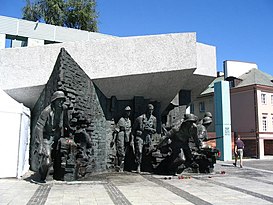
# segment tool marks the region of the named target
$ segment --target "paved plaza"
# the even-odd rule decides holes
[[[131,173],[126,172],[122,173],[101,174],[95,176],[89,181],[66,182],[54,181],[50,181],[43,185],[31,183],[29,176],[22,179],[0,179],[0,205],[12,204],[16,205],[21,204],[35,205],[39,204],[54,205],[84,205],[95,205],[99,204],[104,205],[110,204],[123,205],[131,204],[136,205],[186,205],[195,204],[202,205],[217,204],[221,205],[228,204],[235,204],[260,205],[273,204],[273,159],[261,160],[252,159],[244,161],[244,168],[240,168],[232,166],[232,162],[225,162],[217,161],[214,174],[185,174],[181,176],[162,176],[145,173],[141,174]]]

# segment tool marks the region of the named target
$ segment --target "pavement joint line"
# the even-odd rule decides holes
[[[36,190],[35,192],[28,202],[27,205],[44,205],[47,199],[49,193],[51,189],[52,185],[40,185]]]
[[[164,182],[161,180],[152,176],[153,175],[140,175],[144,178],[158,185],[159,185],[175,194],[184,199],[194,204],[199,205],[212,205],[212,204],[198,197],[191,194],[190,193],[183,190],[166,182]]]
[[[243,168],[256,171],[269,173],[272,174],[273,174],[273,171],[266,170],[260,169],[249,167],[243,166]]]
[[[77,181],[63,182],[61,181],[57,183],[53,183],[56,184],[60,184],[75,185],[79,184],[90,185],[102,184],[106,184],[109,182],[105,181]]]
[[[253,196],[259,198],[263,200],[269,201],[269,202],[273,203],[273,197],[271,197],[261,194],[251,191],[241,188],[231,185],[230,185],[216,181],[205,178],[201,178],[193,177],[194,178],[200,180],[206,181],[222,187],[224,187],[234,190],[241,192],[245,194]]]
[[[131,203],[129,201],[123,194],[113,183],[109,181],[108,183],[103,185],[105,188],[108,194],[115,205],[131,205]]]
[[[243,168],[236,167],[240,169],[247,169],[261,172],[265,172],[268,173],[273,174],[273,171],[266,170],[262,169],[254,168],[246,166],[243,166]],[[228,163],[220,162],[222,163],[216,162],[220,165],[227,166],[231,166],[232,167],[233,166],[235,168],[232,164]]]
[[[249,177],[247,176],[236,176],[243,179],[246,179],[256,181],[267,184],[273,185],[273,182],[258,178]]]
[[[109,182],[105,181],[59,181],[55,180],[57,181],[53,180],[55,181],[47,181],[46,184],[42,184],[41,186],[49,185],[53,186],[51,185],[77,185],[81,184],[86,185],[91,185],[102,184],[106,184]]]

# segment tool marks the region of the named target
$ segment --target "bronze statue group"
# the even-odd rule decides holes
[[[130,171],[134,170],[138,173],[145,171],[161,174],[176,174],[181,172],[186,169],[197,172],[202,172],[207,173],[212,171],[218,154],[218,150],[211,148],[207,142],[209,139],[207,133],[207,128],[212,122],[212,116],[210,112],[206,112],[203,119],[198,120],[197,116],[190,114],[185,114],[183,120],[179,125],[168,128],[162,126],[161,139],[156,145],[152,143],[154,134],[156,134],[156,119],[153,115],[154,106],[152,104],[148,104],[146,111],[147,112],[136,118],[134,124],[130,127],[131,123],[129,118],[131,109],[128,105],[124,111],[124,116],[120,118],[113,133],[113,139],[111,143],[111,147],[116,146],[116,153],[117,161],[116,165],[117,171],[123,171],[123,169]],[[135,166],[127,167],[123,165],[133,164],[131,163],[126,163],[126,159],[134,162]],[[129,150],[133,150],[133,156],[131,151]]]
[[[162,126],[161,133],[157,133],[157,118],[153,115],[154,107],[152,104],[148,104],[145,113],[136,118],[132,125],[130,118],[131,109],[129,106],[125,106],[123,115],[116,124],[112,134],[113,138],[109,146],[116,150],[115,170],[119,172],[125,171],[133,171],[140,173],[144,171],[160,174],[178,174],[185,170],[208,173],[212,171],[217,158],[218,151],[207,144],[208,139],[207,128],[212,122],[212,116],[210,112],[205,113],[204,118],[200,120],[194,114],[185,114],[182,122],[175,126],[167,128]],[[53,175],[55,179],[64,180],[74,180],[78,178],[73,171],[77,165],[78,167],[76,174],[84,176],[86,167],[90,160],[92,149],[91,135],[88,132],[88,125],[91,123],[79,112],[74,112],[69,122],[65,120],[67,114],[64,108],[65,96],[62,91],[56,91],[52,96],[50,105],[43,110],[38,120],[35,130],[36,147],[38,147],[38,168],[40,175],[41,182],[45,182],[47,176],[53,166]],[[161,136],[157,144],[153,144],[153,138],[156,134]]]

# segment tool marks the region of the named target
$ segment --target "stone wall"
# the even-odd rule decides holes
[[[59,54],[52,73],[47,83],[32,112],[32,129],[33,133],[38,118],[43,109],[50,104],[50,100],[52,95],[55,91],[60,90],[64,92],[66,97],[65,105],[68,115],[68,121],[71,122],[73,118],[84,118],[85,128],[90,137],[92,145],[87,152],[89,153],[88,164],[85,168],[86,173],[102,172],[111,170],[114,166],[115,160],[115,149],[110,147],[110,143],[112,139],[112,134],[115,124],[122,115],[125,107],[130,106],[132,110],[131,117],[132,124],[134,122],[135,118],[144,113],[147,105],[151,101],[141,96],[137,96],[132,99],[124,100],[119,100],[114,96],[107,98],[73,59],[67,52],[66,50],[62,48]],[[33,144],[35,136],[32,134],[32,140],[31,147],[32,151],[31,162],[31,167],[33,170],[37,170],[37,157],[33,153],[37,147]],[[158,120],[158,133],[160,133],[160,103],[156,101],[152,102],[155,108],[154,113]]]
[[[53,71],[43,91],[32,112],[32,130],[34,130],[37,120],[41,112],[46,106],[50,104],[50,100],[52,95],[56,90],[60,90],[64,92],[66,96],[66,100],[65,105],[67,109],[69,122],[73,117],[73,113],[80,113],[89,123],[86,128],[86,130],[91,136],[92,147],[90,151],[91,155],[90,161],[87,170],[88,172],[99,171],[106,171],[107,155],[107,139],[112,135],[106,135],[111,133],[111,122],[107,122],[104,111],[105,112],[107,108],[107,100],[103,94],[98,89],[91,80],[73,59],[64,49],[61,49],[60,53],[55,64]],[[37,170],[34,164],[33,170]]]

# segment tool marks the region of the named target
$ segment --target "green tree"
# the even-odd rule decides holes
[[[96,9],[96,0],[37,0],[29,1],[31,0],[26,0],[26,4],[23,10],[23,19],[34,21],[41,21],[50,24],[58,26],[62,26],[72,28],[89,31],[96,32],[98,31],[97,25],[97,21],[98,15]]]
[[[35,4],[33,4],[29,1],[31,0],[26,0],[26,5],[23,9],[23,19],[29,20],[32,21],[36,21],[40,19],[41,19],[41,14],[40,16],[41,11],[40,13],[38,6]]]

